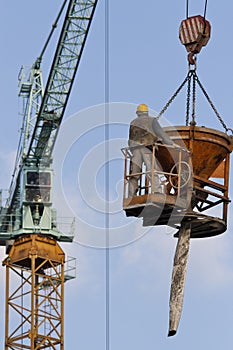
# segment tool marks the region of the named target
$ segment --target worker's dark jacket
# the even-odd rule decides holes
[[[129,135],[129,139],[128,143],[130,147],[136,146],[139,145],[151,145],[157,142],[158,138],[153,131],[152,126],[153,118],[147,115],[141,115],[133,120],[130,125]]]

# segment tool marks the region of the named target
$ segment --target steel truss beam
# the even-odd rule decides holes
[[[28,151],[27,157],[30,161],[32,160],[45,162],[50,161],[51,155],[59,128],[67,103],[73,82],[75,74],[77,70],[93,16],[97,1],[83,0],[74,0],[69,3],[63,27],[50,72],[44,95],[34,131]]]

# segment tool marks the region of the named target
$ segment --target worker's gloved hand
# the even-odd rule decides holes
[[[181,146],[175,143],[172,144],[172,145],[175,149],[184,151],[184,152],[188,150],[186,149],[184,144],[184,147]]]
[[[173,142],[172,146],[175,148],[180,148],[178,149],[183,148],[181,146]]]

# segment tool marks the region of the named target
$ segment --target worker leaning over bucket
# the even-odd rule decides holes
[[[138,190],[138,181],[140,177],[140,173],[142,169],[142,165],[144,162],[150,183],[152,183],[151,173],[152,169],[152,146],[159,141],[165,144],[172,145],[174,144],[172,140],[168,137],[161,127],[157,119],[149,116],[148,106],[145,104],[139,104],[136,111],[137,117],[130,123],[129,138],[128,144],[131,149],[132,154],[131,167],[131,173],[132,175],[129,180],[129,196],[134,197]],[[151,188],[151,193],[162,193],[162,189],[160,183],[159,176],[154,172],[153,188]],[[158,149],[158,148],[155,144],[155,153]],[[156,168],[156,160],[154,163]]]

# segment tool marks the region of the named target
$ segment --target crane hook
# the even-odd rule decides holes
[[[190,52],[187,57],[188,59],[189,66],[189,70],[190,70],[190,66],[194,66],[194,70],[196,69],[196,65],[197,57],[195,53],[191,52]]]

